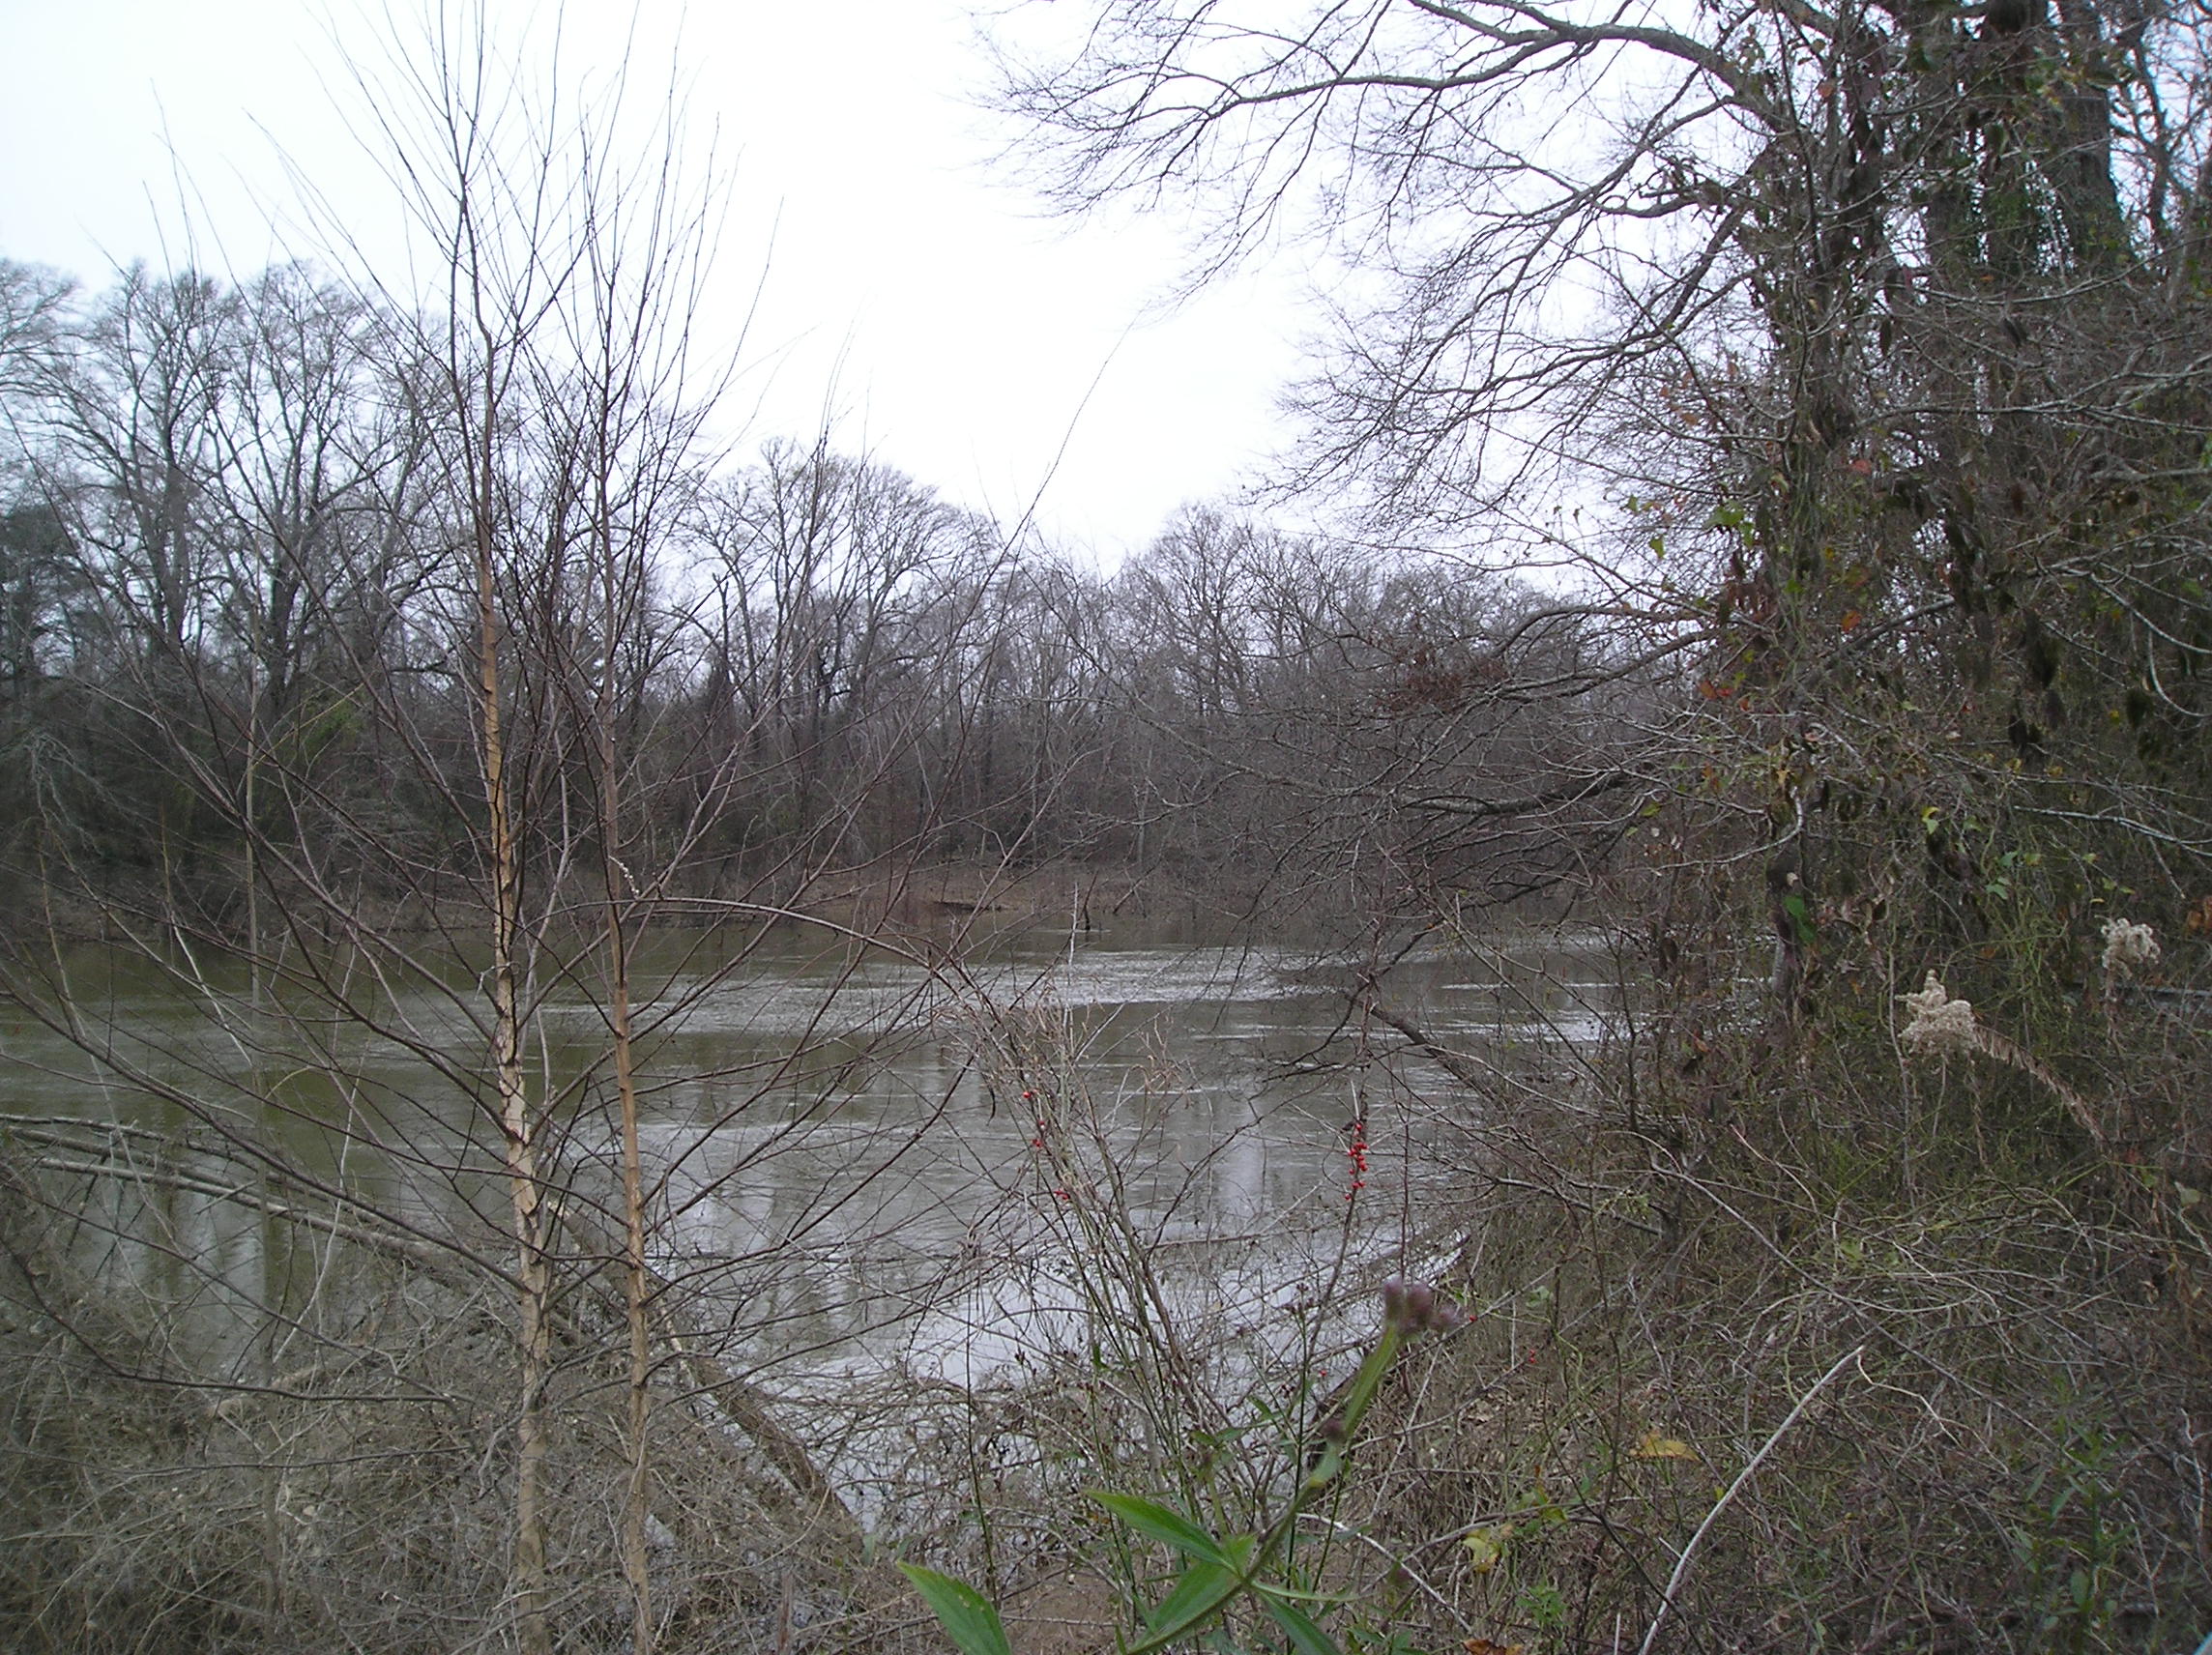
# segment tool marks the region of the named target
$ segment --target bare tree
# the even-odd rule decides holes
[[[1283,237],[1316,237],[1346,276],[1337,343],[1303,393],[1314,429],[1295,484],[1360,491],[1371,519],[1483,561],[1543,562],[1615,642],[1611,660],[1666,667],[1673,701],[1637,773],[1753,773],[1782,746],[1792,779],[1760,834],[1787,860],[1822,781],[1875,793],[1960,728],[2103,779],[2085,812],[2079,786],[2007,788],[2008,806],[2054,832],[2076,817],[2157,825],[2132,843],[2201,855],[2212,841],[2175,769],[2179,731],[2197,727],[2191,561],[2205,501],[2174,472],[2205,392],[2193,283],[2208,136],[2201,18],[2189,9],[1720,8],[1678,18],[1579,7],[1392,0],[1304,8],[1295,18],[1161,0],[1098,5],[1079,37],[1005,26],[1002,96],[1038,139],[1033,170],[1072,210],[1111,195],[1188,199],[1202,215],[1201,272]],[[2083,698],[2139,733],[2116,771],[2105,726],[2065,716]],[[1925,802],[1949,820],[1981,782],[1959,776]],[[1917,684],[1905,698],[1932,717],[1895,717],[1900,669]]]

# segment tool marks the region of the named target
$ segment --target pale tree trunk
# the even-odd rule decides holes
[[[551,1646],[546,1615],[546,1543],[541,1476],[548,1450],[542,1402],[550,1354],[551,1272],[545,1243],[544,1189],[523,1068],[517,976],[517,947],[520,925],[520,867],[506,770],[502,726],[494,522],[495,376],[487,371],[474,506],[477,561],[480,724],[491,877],[491,972],[494,1073],[509,1188],[516,1260],[520,1350],[513,1534],[509,1590],[522,1655],[546,1655]]]

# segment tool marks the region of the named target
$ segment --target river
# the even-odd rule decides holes
[[[652,1184],[654,1265],[692,1295],[723,1355],[779,1396],[803,1398],[874,1381],[984,1387],[1096,1340],[1121,1295],[1150,1293],[1164,1314],[1210,1325],[1226,1357],[1317,1335],[1306,1310],[1340,1284],[1368,1284],[1405,1266],[1451,1124],[1481,1107],[1469,1073],[1564,1097],[1615,1003],[1600,937],[1541,935],[1405,954],[1379,976],[1389,1023],[1360,1014],[1347,991],[1359,964],[1271,947],[1195,945],[1063,933],[1004,937],[961,958],[857,949],[805,932],[748,937],[741,948],[691,933],[661,938],[641,955],[643,1148]],[[253,992],[235,967],[179,953],[159,964],[91,953],[69,960],[73,1036],[12,1007],[0,1029],[9,1116],[78,1124],[65,1150],[89,1167],[103,1141],[112,1177],[84,1176],[89,1240],[145,1294],[173,1303],[190,1344],[245,1349],[265,1300],[293,1311],[332,1280],[310,1254],[273,1261],[272,1228],[229,1196],[270,1164],[289,1167],[428,1235],[456,1237],[495,1258],[507,1193],[483,1087],[479,984],[465,971],[329,984],[318,994]],[[569,977],[547,968],[535,998],[532,1077],[570,1199],[587,1206],[615,1187],[604,1018],[588,958]],[[202,1150],[148,1149],[131,1127],[197,1138]],[[1452,1056],[1457,1077],[1408,1038],[1409,1030]],[[132,1161],[167,1176],[129,1188]]]

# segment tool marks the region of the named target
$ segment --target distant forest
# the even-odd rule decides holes
[[[1664,702],[1669,675],[1632,657],[1573,600],[1457,561],[1283,534],[1226,508],[1191,507],[1123,568],[1104,574],[830,443],[769,442],[751,458],[704,457],[654,409],[624,442],[657,444],[641,474],[595,475],[585,396],[553,378],[503,434],[485,530],[497,538],[498,642],[512,662],[509,723],[537,876],[576,867],[593,755],[583,724],[603,716],[638,808],[621,849],[633,876],[695,896],[800,889],[825,868],[968,860],[1015,869],[1057,858],[1109,861],[1220,886],[1226,916],[1272,878],[1373,895],[1397,874],[1459,864],[1469,801],[1504,792],[1612,790],[1629,729],[1606,708]],[[419,320],[399,317],[301,266],[240,284],[135,270],[88,295],[39,270],[7,266],[7,414],[16,443],[0,534],[7,855],[19,903],[62,878],[123,901],[159,887],[217,923],[244,925],[247,878],[348,882],[363,901],[436,903],[483,823],[470,440]],[[1482,859],[1483,889],[1500,899],[1546,890],[1589,849],[1555,823]],[[611,588],[593,559],[620,548]]]

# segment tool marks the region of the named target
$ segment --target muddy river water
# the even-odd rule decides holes
[[[1102,1276],[1265,1342],[1277,1317],[1331,1288],[1402,1269],[1417,1198],[1436,1177],[1437,1127],[1478,1104],[1467,1074],[1493,1071],[1523,1090],[1566,1089],[1617,1002],[1602,938],[1539,934],[1400,957],[1379,978],[1385,1021],[1354,1002],[1359,964],[1283,949],[1061,935],[1002,940],[962,959],[854,949],[801,933],[728,951],[691,936],[655,944],[641,962],[643,1130],[656,1270],[690,1292],[725,1355],[784,1397],[893,1373],[907,1382],[978,1384],[1097,1336]],[[71,1120],[106,1139],[107,1155],[169,1169],[134,1193],[87,1176],[81,1199],[111,1209],[88,1231],[145,1292],[177,1303],[199,1343],[244,1342],[256,1302],[324,1292],[294,1258],[275,1288],[269,1225],[227,1194],[251,1188],[258,1169],[285,1165],[429,1236],[475,1236],[492,1253],[508,1198],[494,1116],[486,1106],[480,985],[459,971],[435,980],[338,983],[339,994],[255,994],[235,970],[180,955],[160,968],[89,955],[69,962],[73,1035],[11,1006],[0,1023],[0,1110],[19,1121]],[[605,1012],[589,969],[538,986],[530,1070],[567,1199],[586,1212],[615,1189]],[[198,1159],[130,1129],[182,1133],[210,1147]],[[1454,1056],[1458,1078],[1408,1038],[1409,1030]]]

